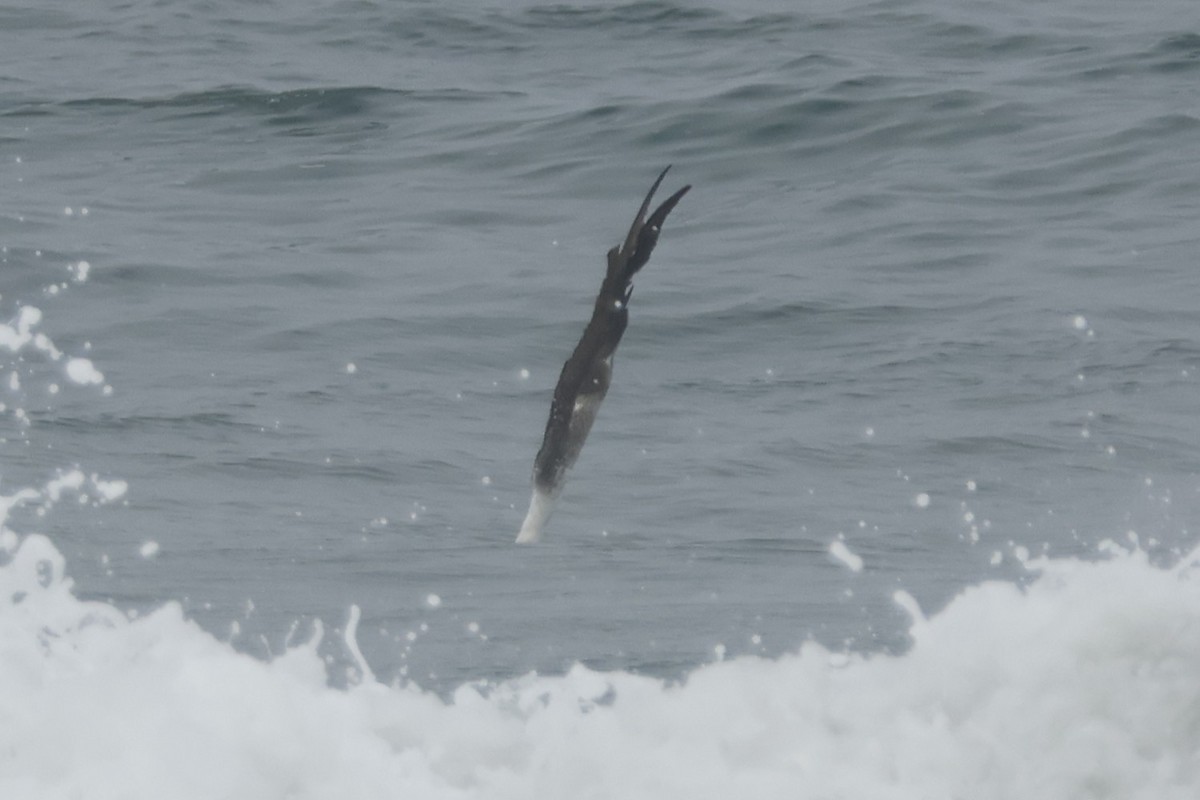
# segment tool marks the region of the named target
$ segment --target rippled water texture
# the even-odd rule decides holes
[[[778,657],[813,639],[835,651],[904,653],[911,640],[898,588],[933,612],[987,578],[1023,584],[1030,555],[1098,557],[1097,544],[1115,538],[1168,565],[1195,544],[1200,279],[1195,260],[1200,182],[1200,34],[1190,2],[927,3],[533,5],[402,2],[9,5],[0,14],[0,316],[18,337],[24,307],[54,348],[0,341],[0,492],[37,491],[10,511],[7,551],[38,530],[62,553],[77,596],[143,614],[172,600],[208,632],[263,660],[318,623],[340,633],[354,604],[363,610],[357,640],[376,675],[446,692],[467,681],[565,673],[574,664],[677,680],[722,654]],[[638,282],[609,397],[541,547],[513,548],[554,381],[589,313],[607,248],[617,243],[656,172],[671,162],[665,192],[692,183]],[[357,661],[330,635],[321,653],[354,675]],[[52,500],[44,486],[78,472]]]

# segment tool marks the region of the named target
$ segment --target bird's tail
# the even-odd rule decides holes
[[[659,175],[642,203],[623,244],[608,251],[608,280],[623,291],[636,273],[646,264],[658,240],[663,223],[679,201],[690,189],[687,184],[667,199],[647,218],[646,214],[655,193],[669,169],[669,165]]]

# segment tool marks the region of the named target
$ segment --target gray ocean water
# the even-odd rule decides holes
[[[122,501],[16,508],[11,526],[46,532],[66,556],[77,593],[141,613],[174,600],[199,624],[262,658],[317,622],[341,630],[353,604],[363,610],[358,640],[376,674],[437,688],[583,664],[676,678],[722,654],[782,654],[809,640],[869,652],[904,649],[908,619],[892,598],[902,588],[930,612],[981,580],[1023,581],[1022,559],[1042,554],[1094,556],[1103,540],[1136,541],[1162,562],[1195,543],[1200,500],[1197,406],[1200,365],[1200,22],[1193,2],[738,2],[587,3],[213,2],[7,4],[0,17],[0,319],[33,305],[59,351],[90,359],[111,389],[73,383],[45,350],[0,351],[0,494],[74,470],[130,484]],[[609,397],[541,546],[514,548],[554,381],[588,316],[605,264],[658,170],[673,163],[663,191],[692,183],[638,282]],[[835,540],[864,562],[860,572],[829,554]],[[329,658],[347,658],[331,636]]]

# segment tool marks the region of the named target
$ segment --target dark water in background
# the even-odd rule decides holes
[[[48,515],[14,511],[13,529],[45,531],[65,555],[79,594],[143,610],[177,599],[195,620],[257,655],[280,651],[293,623],[342,625],[351,603],[364,609],[359,641],[376,672],[436,687],[584,664],[676,677],[726,651],[778,655],[811,638],[868,651],[903,647],[908,620],[891,599],[903,587],[930,611],[984,578],[1020,579],[1023,553],[1092,554],[1101,540],[1136,535],[1160,559],[1195,543],[1200,280],[1194,255],[1200,236],[1200,25],[1192,2],[1116,2],[715,4],[142,3],[0,8],[0,316],[34,305],[58,349],[92,359],[114,391],[64,381],[61,364],[27,349],[5,366],[2,467],[5,494],[72,468],[130,482],[125,504],[58,503]],[[657,170],[673,162],[664,191],[692,182],[639,283],[608,400],[541,547],[513,548],[554,379],[589,313],[606,249],[619,239]],[[866,565],[856,574],[827,554],[838,536]],[[92,265],[86,282],[71,281],[80,259]]]

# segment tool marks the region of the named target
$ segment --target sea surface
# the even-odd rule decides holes
[[[6,3],[0,16],[0,798],[476,798],[1194,800],[1200,793],[1200,21],[1194,0],[904,0],[790,3],[749,0],[545,3],[100,0],[77,4]],[[514,546],[555,381],[590,313],[608,248],[620,242],[654,177],[670,163],[660,196],[691,183],[637,282],[609,396],[540,545]]]

